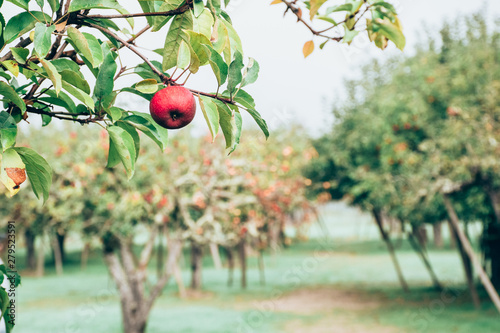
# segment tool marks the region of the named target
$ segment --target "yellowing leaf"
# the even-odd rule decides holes
[[[271,3],[271,5],[278,4],[282,2],[281,0],[273,0]]]
[[[0,171],[0,181],[5,185],[9,192],[11,196],[15,195],[19,190],[21,184],[25,182],[26,178],[26,174],[25,165],[22,161],[19,155],[15,150],[11,149],[7,149],[2,155]]]
[[[310,3],[310,19],[312,20],[317,13],[320,8],[327,0],[311,0]]]
[[[16,61],[12,60],[6,60],[8,61],[3,61],[2,64],[8,70],[16,77],[18,77],[19,73],[19,65]]]
[[[307,58],[314,50],[314,43],[313,41],[309,41],[307,42],[306,42],[303,48],[303,53],[305,58]]]

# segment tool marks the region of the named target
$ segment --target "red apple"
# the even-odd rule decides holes
[[[157,92],[153,97],[150,103],[150,113],[155,122],[168,129],[176,129],[181,128],[189,124],[194,118],[196,111],[196,105],[194,97],[188,89],[180,86],[169,86]]]

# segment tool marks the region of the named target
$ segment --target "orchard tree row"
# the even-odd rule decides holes
[[[383,224],[385,219],[398,221],[412,240],[421,225],[450,222],[452,233],[457,239],[468,285],[475,304],[479,308],[479,298],[475,286],[473,269],[477,273],[496,306],[500,311],[500,301],[493,286],[500,289],[500,80],[500,30],[488,27],[482,15],[474,15],[444,25],[438,38],[430,36],[425,44],[419,45],[414,56],[392,59],[383,63],[375,62],[364,69],[363,78],[348,84],[350,95],[347,102],[335,109],[336,122],[331,133],[316,141],[315,146],[321,156],[306,168],[305,175],[315,181],[314,192],[327,192],[334,199],[348,198],[353,205],[357,205],[372,213],[391,251],[403,288],[407,286],[394,254],[392,245]],[[481,220],[483,227],[481,250],[485,259],[484,264],[476,256],[468,238],[467,224]],[[430,269],[435,285],[439,284]],[[464,230],[460,226],[459,221],[463,222]]]
[[[285,227],[294,227],[300,231],[314,222],[315,208],[306,197],[307,180],[301,175],[301,168],[315,156],[315,151],[306,140],[298,141],[293,138],[302,130],[286,131],[279,130],[265,145],[265,140],[256,136],[252,145],[243,145],[227,159],[221,145],[213,144],[210,136],[196,138],[184,133],[175,136],[165,150],[166,158],[157,158],[160,151],[148,137],[142,134],[138,140],[144,139],[135,177],[129,181],[125,170],[104,168],[109,144],[106,131],[94,127],[67,131],[50,125],[51,134],[43,129],[31,131],[22,141],[32,143],[29,148],[35,149],[53,160],[54,184],[47,202],[41,206],[31,191],[22,191],[10,200],[0,201],[0,213],[18,221],[18,234],[23,236],[27,251],[27,267],[41,275],[44,269],[46,253],[52,253],[58,274],[62,274],[66,254],[65,245],[69,237],[83,240],[82,266],[85,266],[90,253],[101,253],[120,293],[125,332],[138,332],[144,329],[151,308],[171,277],[175,278],[182,296],[185,287],[180,276],[179,260],[183,250],[190,250],[191,289],[202,288],[202,259],[204,254],[211,254],[216,265],[221,266],[225,257],[229,271],[228,285],[233,283],[233,272],[238,262],[241,269],[241,287],[247,286],[246,274],[247,256],[256,256],[260,260],[261,284],[265,279],[262,252],[289,245],[290,239],[285,233]],[[91,132],[91,138],[80,139]],[[146,241],[137,238],[141,234]]]

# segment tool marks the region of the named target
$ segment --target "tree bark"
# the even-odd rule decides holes
[[[433,236],[434,246],[437,248],[442,248],[443,246],[442,227],[442,222],[437,222],[433,224]]]
[[[413,230],[413,232],[417,239],[419,243],[421,248],[426,249],[427,247],[427,243],[428,239],[427,234],[427,229],[426,229],[424,224],[422,224]]]
[[[81,254],[81,270],[85,270],[87,266],[89,256],[90,252],[90,242],[88,241],[86,241],[84,245],[84,247]]]
[[[26,247],[27,248],[26,265],[27,269],[31,271],[35,271],[36,269],[36,262],[35,241],[35,235],[32,231],[31,229],[27,228],[24,233],[25,237]]]
[[[419,255],[423,262],[431,278],[433,284],[436,289],[440,291],[442,290],[442,286],[437,277],[424,250],[420,245],[419,247],[419,243],[415,241],[415,237],[413,232],[411,233],[410,233],[408,238],[411,245],[415,251]]]
[[[57,237],[51,237],[52,251],[53,249],[55,267],[57,275],[62,275],[63,273],[63,264],[62,255],[61,251],[60,244]]]
[[[57,231],[56,234],[56,238],[59,249],[59,251],[61,255],[61,262],[64,263],[66,259],[65,245],[65,241],[66,235],[65,233],[61,234],[60,235]]]
[[[264,263],[263,250],[259,250],[258,255],[258,264],[260,276],[260,281],[261,285],[265,286],[265,268]]]
[[[387,247],[397,274],[400,284],[402,288],[405,292],[409,291],[408,285],[402,273],[402,271],[396,256],[395,253],[394,247],[390,239],[384,229],[382,224],[382,220],[379,212],[373,209],[373,215],[381,236]]]
[[[197,290],[201,289],[202,281],[202,263],[203,255],[201,246],[192,241],[191,250],[191,270],[192,272],[191,287],[193,290]]]
[[[498,192],[492,188],[489,188],[487,192],[491,202],[495,216],[496,223],[491,223],[486,230],[487,230],[486,238],[487,240],[486,246],[487,246],[488,255],[491,265],[491,279],[496,289],[500,289],[500,196]]]
[[[448,223],[449,228],[450,240],[450,248],[454,249],[458,246],[456,245],[457,243],[456,234],[453,229],[453,227],[451,223]]]
[[[215,268],[218,269],[222,269],[222,262],[220,256],[219,249],[218,245],[214,243],[210,243],[209,246],[209,247],[214,264]]]
[[[227,283],[228,287],[232,287],[233,283],[234,275],[234,266],[235,266],[233,253],[231,248],[226,248],[226,251],[228,263],[228,279]]]
[[[444,203],[450,219],[449,220],[453,228],[456,233],[459,246],[461,246],[478,272],[481,281],[498,311],[500,312],[500,298],[497,292],[491,282],[488,276],[484,270],[479,259],[477,258],[471,245],[469,241],[461,229],[459,225],[459,220],[457,215],[453,207],[452,203],[446,194],[443,194],[444,199]]]
[[[159,241],[157,251],[157,276],[159,279],[161,275],[163,270],[164,260],[164,253],[163,238],[165,234],[164,229],[165,231],[165,226],[161,225],[159,232]]]
[[[239,244],[239,249],[238,247],[241,270],[241,287],[242,289],[246,289],[247,285],[247,273],[246,252],[246,243],[245,238],[242,238]]]
[[[41,277],[44,275],[45,259],[45,234],[46,233],[42,232],[39,238],[40,240],[39,244],[39,248],[37,251],[36,276]]]
[[[180,298],[186,298],[187,296],[186,290],[182,277],[181,270],[178,264],[176,262],[173,273],[178,287],[179,293]]]

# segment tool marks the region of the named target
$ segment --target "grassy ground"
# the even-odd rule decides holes
[[[228,332],[308,332],[323,333],[391,332],[468,333],[473,332],[500,333],[500,318],[483,293],[483,307],[481,311],[474,311],[463,283],[463,274],[457,254],[451,250],[431,250],[430,257],[440,279],[449,288],[443,293],[433,291],[422,264],[406,243],[401,244],[398,254],[411,289],[411,293],[405,294],[399,288],[393,268],[382,242],[368,237],[355,237],[348,240],[334,239],[327,243],[316,240],[298,244],[273,256],[266,255],[266,284],[261,286],[255,258],[250,259],[248,290],[241,290],[238,285],[238,274],[233,288],[226,286],[227,271],[213,269],[210,257],[205,259],[203,275],[203,292],[190,294],[188,299],[179,299],[175,284],[171,283],[155,305],[148,326],[148,333],[183,332],[219,333]],[[24,275],[22,287],[18,291],[18,301],[16,333],[51,332],[78,333],[106,333],[121,332],[119,297],[97,252],[93,254],[86,271],[80,271],[77,252],[71,254],[63,276],[56,276],[48,265],[47,277],[35,278]],[[184,269],[184,282],[189,283],[189,273]]]

